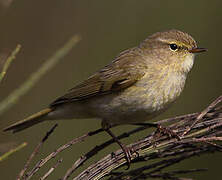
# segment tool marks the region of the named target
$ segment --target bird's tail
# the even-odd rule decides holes
[[[20,121],[7,127],[4,129],[2,130],[4,131],[8,131],[12,130],[13,133],[18,132],[25,129],[30,127],[45,120],[45,116],[50,112],[53,110],[51,108],[47,108],[43,110],[28,117],[23,120]]]

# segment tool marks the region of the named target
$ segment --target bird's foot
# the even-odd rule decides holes
[[[132,154],[133,152],[132,148],[126,146],[122,144],[121,149],[122,147],[123,152],[124,152],[127,163],[127,169],[126,169],[127,171],[130,167]]]
[[[125,156],[127,163],[127,169],[131,168],[130,167],[131,159],[132,155],[134,152],[133,148],[132,147],[128,147],[121,142],[112,132],[109,128],[105,127],[107,128],[104,128],[104,129],[113,139],[121,148]]]
[[[171,138],[172,137],[176,138],[177,140],[181,140],[181,137],[175,132],[168,127],[164,127],[160,124],[154,123],[137,123],[134,125],[144,126],[153,127],[157,129],[155,132],[155,136],[159,137],[160,134],[162,134],[166,135]]]
[[[170,138],[176,138],[177,140],[181,140],[181,138],[178,134],[168,127],[163,127],[162,125],[158,124],[157,126],[157,130],[155,134],[158,133],[160,133],[166,135]]]
[[[137,157],[139,157],[139,153],[135,151],[134,151],[132,147],[128,147],[125,145],[121,143],[121,145],[120,146],[125,156],[127,165],[126,171],[127,170],[130,168],[131,161],[132,155],[134,153],[138,154],[137,155]],[[116,154],[115,156],[115,153],[112,152],[111,154],[112,158],[115,158]]]

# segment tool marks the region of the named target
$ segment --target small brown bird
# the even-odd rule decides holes
[[[163,32],[158,32],[150,36],[142,42],[136,47],[124,51],[117,56],[111,63],[100,70],[81,83],[70,90],[63,96],[57,99],[45,109],[4,129],[4,131],[12,130],[13,132],[17,132],[46,120],[65,119],[90,118],[98,118],[102,120],[102,126],[118,143],[124,151],[127,157],[128,163],[130,160],[130,153],[124,145],[120,143],[108,128],[113,125],[140,123],[151,119],[167,108],[170,104],[176,100],[183,90],[188,72],[191,70],[194,60],[194,54],[206,51],[206,48],[198,48],[194,39],[186,33],[176,30],[170,30]]]

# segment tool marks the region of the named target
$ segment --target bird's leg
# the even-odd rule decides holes
[[[113,138],[116,143],[118,143],[119,147],[120,146],[124,153],[125,154],[128,165],[128,169],[131,161],[131,149],[127,147],[127,146],[122,143],[121,142],[112,132],[110,129],[105,129],[106,132]]]
[[[112,132],[110,129],[110,127],[106,122],[105,124],[103,120],[102,125],[102,127],[104,130],[105,131],[110,135],[113,139],[121,148],[125,155],[125,157],[127,161],[127,165],[128,165],[127,169],[129,169],[131,160],[131,156],[132,152],[131,154],[132,149],[123,144]]]
[[[163,127],[161,124],[153,123],[137,123],[134,125],[145,126],[154,127],[158,130],[155,132],[159,132],[165,135],[166,135],[171,138],[172,137],[176,138],[177,140],[181,140],[180,136],[172,130],[171,129],[167,127]]]

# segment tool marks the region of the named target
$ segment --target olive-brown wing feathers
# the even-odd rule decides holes
[[[78,85],[71,89],[63,96],[54,101],[50,106],[55,106],[61,104],[85,99],[91,97],[101,95],[108,94],[114,91],[120,91],[130,86],[140,79],[145,73],[146,66],[139,59],[139,55],[133,53],[129,53],[125,52],[120,54],[113,62],[94,74],[84,81]]]

